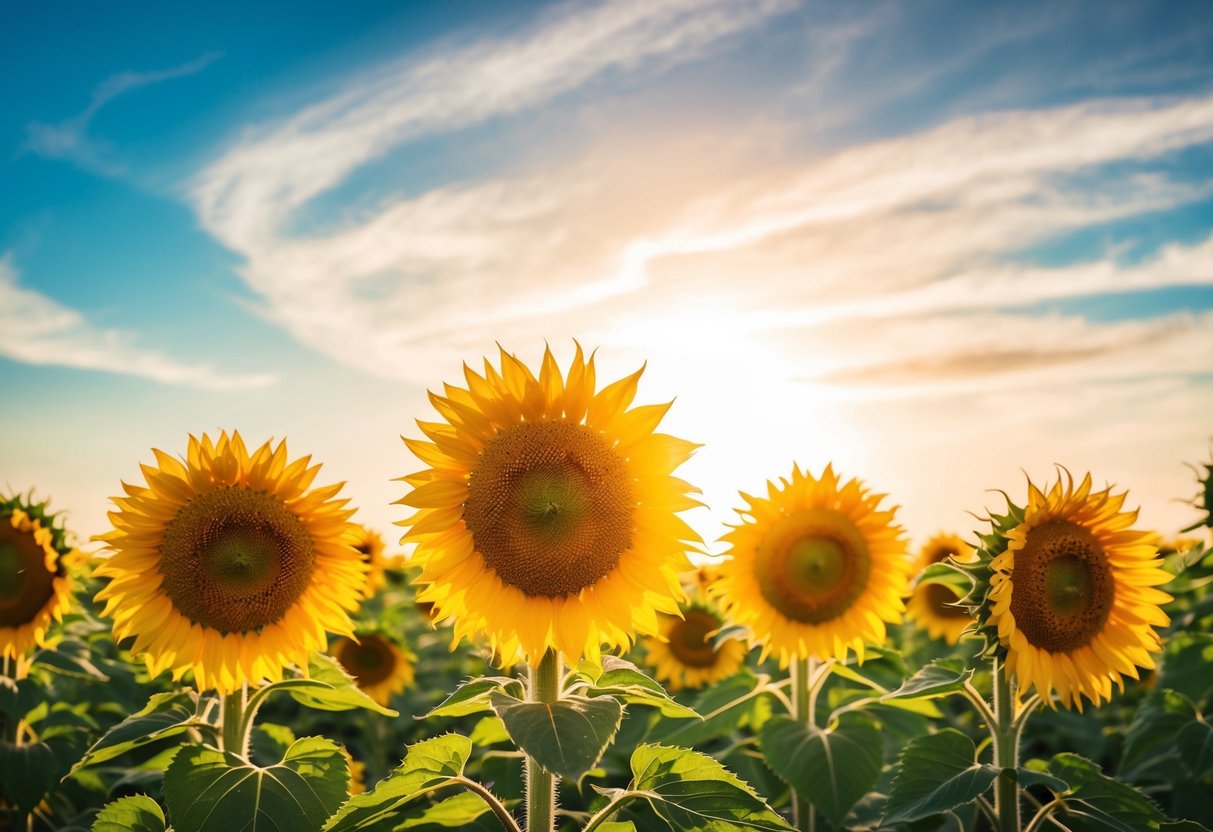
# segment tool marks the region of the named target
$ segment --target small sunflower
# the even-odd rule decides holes
[[[741,639],[730,638],[717,645],[713,644],[715,632],[724,627],[724,621],[710,605],[693,601],[685,608],[681,617],[661,614],[661,635],[646,637],[642,640],[646,650],[646,663],[654,669],[655,677],[672,691],[701,688],[733,675],[742,667],[748,649]]]
[[[414,681],[414,666],[409,656],[397,644],[381,633],[361,632],[354,638],[338,638],[330,648],[330,652],[355,679],[362,690],[379,704],[387,707],[392,696],[402,691]]]
[[[182,462],[156,449],[157,466],[142,466],[148,487],[123,484],[127,496],[114,498],[113,531],[99,537],[114,551],[95,572],[111,581],[96,597],[107,602],[102,614],[113,617],[115,638],[135,637],[131,653],[143,655],[152,676],[169,669],[176,680],[192,669],[197,688],[229,693],[248,683],[281,679],[284,665],[306,665],[308,653],[325,649],[327,632],[351,634],[349,611],[356,609],[365,580],[363,563],[349,542],[351,512],[337,496],[342,484],[309,490],[320,468],[305,457],[289,462],[285,442],[264,444],[250,455],[239,434],[222,432],[216,442],[206,435],[189,439],[187,455]]]
[[[454,618],[456,639],[484,637],[507,664],[522,656],[537,664],[548,649],[557,649],[572,664],[584,655],[595,659],[602,645],[628,646],[637,632],[658,632],[657,612],[676,614],[682,595],[677,575],[690,566],[685,552],[700,539],[675,513],[699,505],[688,494],[696,489],[671,474],[698,446],[654,431],[670,404],[630,407],[643,369],[596,392],[594,359],[585,360],[579,346],[565,378],[548,349],[537,378],[519,359],[501,350],[499,370],[486,360],[483,376],[464,366],[467,388],[446,385],[445,396],[430,395],[444,422],[418,422],[429,441],[405,440],[407,447],[430,467],[402,479],[414,488],[401,502],[418,510],[400,524],[409,528],[402,541],[418,544],[411,561],[420,566],[418,601],[434,603],[434,619]]]
[[[905,609],[902,600],[915,565],[906,555],[902,528],[894,523],[895,508],[879,508],[885,495],[870,493],[857,478],[843,483],[828,464],[819,479],[794,467],[791,479],[781,479],[781,486],[769,482],[767,499],[741,494],[749,507],[737,510],[743,520],[721,539],[730,544],[729,558],[719,566],[720,574],[710,589],[732,621],[749,628],[763,648],[760,661],[775,651],[784,667],[794,658],[844,658],[852,648],[862,660],[864,644],[884,642],[887,623],[897,623]]]
[[[982,624],[998,638],[1008,668],[1018,679],[1022,691],[1033,685],[1047,702],[1054,691],[1063,705],[1081,710],[1083,695],[1095,704],[1111,697],[1113,683],[1123,687],[1123,676],[1139,678],[1137,667],[1154,668],[1153,653],[1161,650],[1161,639],[1154,629],[1170,622],[1159,606],[1172,598],[1154,587],[1167,583],[1172,576],[1161,569],[1153,534],[1131,528],[1138,512],[1121,512],[1127,493],[1113,495],[1110,488],[1093,492],[1089,473],[1076,488],[1068,473],[1045,492],[1030,482],[1027,508],[1012,507],[1003,532],[996,534]]]
[[[358,552],[367,568],[364,598],[371,598],[386,585],[386,570],[394,564],[384,556],[385,546],[383,538],[379,533],[359,524],[353,524],[349,542]]]
[[[0,499],[0,656],[20,660],[32,647],[45,645],[47,632],[52,622],[61,619],[72,604],[73,582],[68,570],[74,552],[64,543],[62,531],[55,527],[53,519],[45,515],[41,506],[31,505],[16,497]]]
[[[943,640],[950,644],[956,644],[964,631],[973,623],[973,618],[965,607],[960,604],[960,597],[945,584],[932,583],[915,587],[907,604],[907,614],[933,638]],[[955,534],[940,533],[929,539],[919,554],[918,569],[922,570],[934,564],[950,559],[957,563],[970,563],[976,558],[972,547]]]

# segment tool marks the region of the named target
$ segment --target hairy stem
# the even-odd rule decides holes
[[[1002,659],[995,659],[994,670],[993,713],[995,722],[991,725],[995,763],[1000,770],[995,786],[995,807],[998,818],[998,832],[1020,832],[1020,803],[1018,782],[1014,772],[1018,765],[1019,734],[1023,724],[1016,722],[1014,692],[1011,678]],[[1011,774],[1007,774],[1006,769],[1011,769]]]
[[[528,754],[525,759],[526,792],[527,812],[526,816],[527,832],[553,832],[555,815],[557,778],[551,773],[546,771]],[[528,687],[528,699],[533,702],[552,703],[558,701],[563,670],[560,656],[553,650],[549,649],[538,665],[530,668],[530,683]]]
[[[222,696],[222,715],[221,719],[222,737],[222,749],[243,759],[247,759],[247,738],[246,725],[244,719],[247,691],[247,685],[238,690]]]
[[[792,663],[793,718],[810,726],[816,726],[816,699],[828,673],[828,666],[824,666],[814,657],[804,659],[797,657]],[[792,789],[793,825],[803,832],[815,832],[816,824],[816,812],[810,801]]]

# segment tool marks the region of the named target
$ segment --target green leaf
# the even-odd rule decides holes
[[[939,659],[928,664],[906,680],[897,690],[883,696],[881,700],[916,699],[925,699],[936,698],[953,694],[963,690],[965,684],[972,676],[974,671],[970,668],[966,668],[960,659]]]
[[[343,711],[361,708],[389,717],[399,716],[398,712],[380,705],[358,687],[353,677],[349,675],[335,658],[321,653],[313,653],[309,660],[307,681],[324,683],[327,687],[311,685],[286,687],[291,696],[302,705],[319,710],[332,711]]]
[[[91,648],[84,642],[78,639],[63,639],[52,648],[48,647],[40,649],[33,654],[32,663],[58,674],[100,682],[107,682],[110,678],[93,664]]]
[[[882,769],[883,748],[881,735],[875,723],[864,715],[852,712],[842,716],[836,727],[830,730],[808,725],[782,715],[773,717],[764,725],[760,733],[760,744],[767,763],[785,782],[809,799],[834,826],[839,826],[851,807],[873,787]]]
[[[6,717],[13,722],[21,721],[29,712],[40,704],[42,698],[36,682],[32,679],[27,678],[19,680],[15,680],[0,673],[0,714]]]
[[[973,587],[973,579],[968,573],[947,562],[939,562],[930,565],[920,574],[914,584],[914,588],[930,584],[940,584],[948,586],[954,590],[958,598],[962,598],[969,594]]]
[[[560,776],[574,780],[596,766],[619,727],[623,711],[618,701],[610,697],[591,698],[577,695],[566,695],[552,703],[526,701],[495,691],[490,696],[491,705],[504,724],[512,740],[545,769]]]
[[[61,772],[58,761],[52,748],[45,742],[17,745],[0,740],[0,772],[4,773],[0,781],[0,792],[22,815],[31,812],[55,785]]]
[[[1212,832],[1207,827],[1193,820],[1186,819],[1178,821],[1164,822],[1159,827],[1160,832]]]
[[[268,764],[282,759],[288,749],[297,739],[292,729],[287,726],[266,722],[257,724],[253,731],[251,739],[252,758],[254,762]]]
[[[177,754],[164,776],[164,797],[175,832],[257,832],[261,830],[300,830],[319,829],[346,797],[349,775],[346,761],[338,746],[329,739],[307,737],[294,742],[279,764],[263,768],[246,762],[234,754],[203,746],[187,746]]]
[[[489,695],[494,692],[505,693],[520,699],[525,696],[524,687],[519,680],[509,677],[478,677],[461,684],[455,691],[436,707],[426,714],[424,718],[435,717],[460,717],[492,710],[489,700]]]
[[[1198,632],[1182,632],[1174,635],[1168,644],[1163,662],[1159,687],[1175,690],[1185,695],[1199,706],[1203,706],[1213,690],[1213,634]]]
[[[325,827],[326,832],[345,832],[349,830],[379,828],[379,824],[397,812],[407,803],[422,794],[450,785],[461,776],[471,753],[472,743],[466,736],[447,734],[419,742],[409,747],[401,765],[370,791],[350,798]]]
[[[695,711],[671,698],[662,686],[630,662],[613,656],[607,656],[603,658],[602,671],[593,682],[583,682],[570,686],[569,692],[591,697],[602,696],[612,696],[625,703],[657,708],[663,716],[678,719],[701,719]]]
[[[414,829],[423,827],[462,828],[473,824],[491,811],[487,803],[479,796],[471,792],[461,792],[435,802],[427,806],[414,817],[410,817],[395,826],[396,830]]]
[[[1138,790],[1104,775],[1097,764],[1076,754],[1063,753],[1054,756],[1049,765],[1050,772],[1069,784],[1070,789],[1063,797],[1062,807],[1056,816],[1075,832],[1136,832],[1158,828],[1165,818],[1154,803]]]
[[[69,777],[85,767],[113,759],[127,752],[169,737],[184,733],[190,728],[207,725],[196,717],[196,700],[191,693],[159,693],[152,696],[144,708],[113,727],[100,738],[70,770]]]
[[[886,807],[885,821],[889,823],[910,822],[946,812],[971,801],[988,790],[998,775],[998,767],[976,763],[976,749],[971,739],[955,729],[945,728],[934,734],[915,739],[908,744],[900,757],[898,774],[894,780]]]
[[[663,743],[690,746],[699,746],[712,740],[726,736],[736,730],[752,708],[754,701],[765,689],[754,675],[743,672],[710,687],[696,699],[694,709],[697,714],[702,715],[702,720],[684,720],[677,722],[661,721],[654,725],[648,739]]]
[[[1122,776],[1133,779],[1152,768],[1173,763],[1178,755],[1176,740],[1179,733],[1196,719],[1196,709],[1190,699],[1176,691],[1165,689],[1151,692],[1138,708],[1126,732],[1122,755],[1118,769]]]
[[[771,830],[786,830],[791,828],[780,816],[773,812],[751,788],[711,757],[689,749],[645,744],[633,751],[630,763],[634,778],[632,788],[657,816],[675,830]]]
[[[1195,719],[1180,732],[1177,738],[1177,745],[1184,761],[1196,779],[1203,779],[1213,768],[1213,726],[1202,719]]]
[[[164,814],[157,802],[146,795],[134,795],[119,799],[106,805],[97,815],[91,827],[91,832],[164,832],[166,827]]]
[[[509,734],[500,718],[494,715],[487,715],[478,720],[469,737],[475,746],[488,746],[496,744],[509,742],[510,738]]]

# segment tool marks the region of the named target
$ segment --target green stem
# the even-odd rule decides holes
[[[459,777],[454,780],[481,798],[497,818],[500,823],[510,832],[521,832],[514,818],[502,803],[486,788],[476,781],[463,777]]]
[[[635,800],[642,799],[645,795],[641,792],[628,790],[619,795],[606,806],[593,815],[581,832],[592,832],[626,804]]]
[[[247,758],[247,733],[244,718],[247,690],[246,686],[239,690],[222,696],[222,714],[221,721],[223,750],[243,758]]]
[[[1018,766],[1018,747],[1019,733],[1023,725],[1015,721],[1015,706],[1013,684],[1002,659],[995,659],[994,668],[993,713],[995,722],[991,725],[995,763],[1000,770],[995,786],[995,807],[998,818],[998,832],[1020,832],[1020,807],[1019,790],[1015,770]]]
[[[527,832],[554,832],[557,777],[542,768],[534,759],[527,755],[525,759],[527,812],[526,818]],[[563,670],[559,655],[549,648],[538,665],[530,668],[529,701],[549,704],[558,701]]]
[[[828,666],[822,666],[814,656],[807,659],[797,658],[793,660],[792,668],[793,718],[811,727],[816,726],[816,698],[828,672]],[[793,825],[803,832],[814,832],[816,827],[816,812],[810,801],[793,789],[791,793],[793,814]]]

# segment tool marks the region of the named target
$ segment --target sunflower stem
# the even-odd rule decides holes
[[[248,731],[244,719],[247,691],[247,685],[243,685],[240,689],[222,696],[222,714],[221,721],[223,750],[236,755],[243,759],[247,759],[247,745]]]
[[[1013,683],[1002,658],[994,658],[993,721],[991,725],[995,763],[1000,770],[995,786],[995,807],[998,820],[998,832],[1020,832],[1020,805],[1018,781],[1015,771],[1018,766],[1018,754],[1019,736],[1022,725],[1016,721]]]
[[[542,768],[530,755],[525,755],[527,812],[526,819],[527,832],[554,832],[557,777]],[[530,667],[529,701],[551,704],[559,699],[561,679],[563,674],[562,662],[558,653],[550,649],[545,654],[538,665]]]
[[[804,659],[797,657],[792,663],[793,718],[811,727],[816,727],[816,697],[830,668],[821,664],[817,658],[811,657]],[[803,832],[815,832],[816,824],[816,814],[812,803],[793,789],[791,793],[793,814],[793,825]]]

